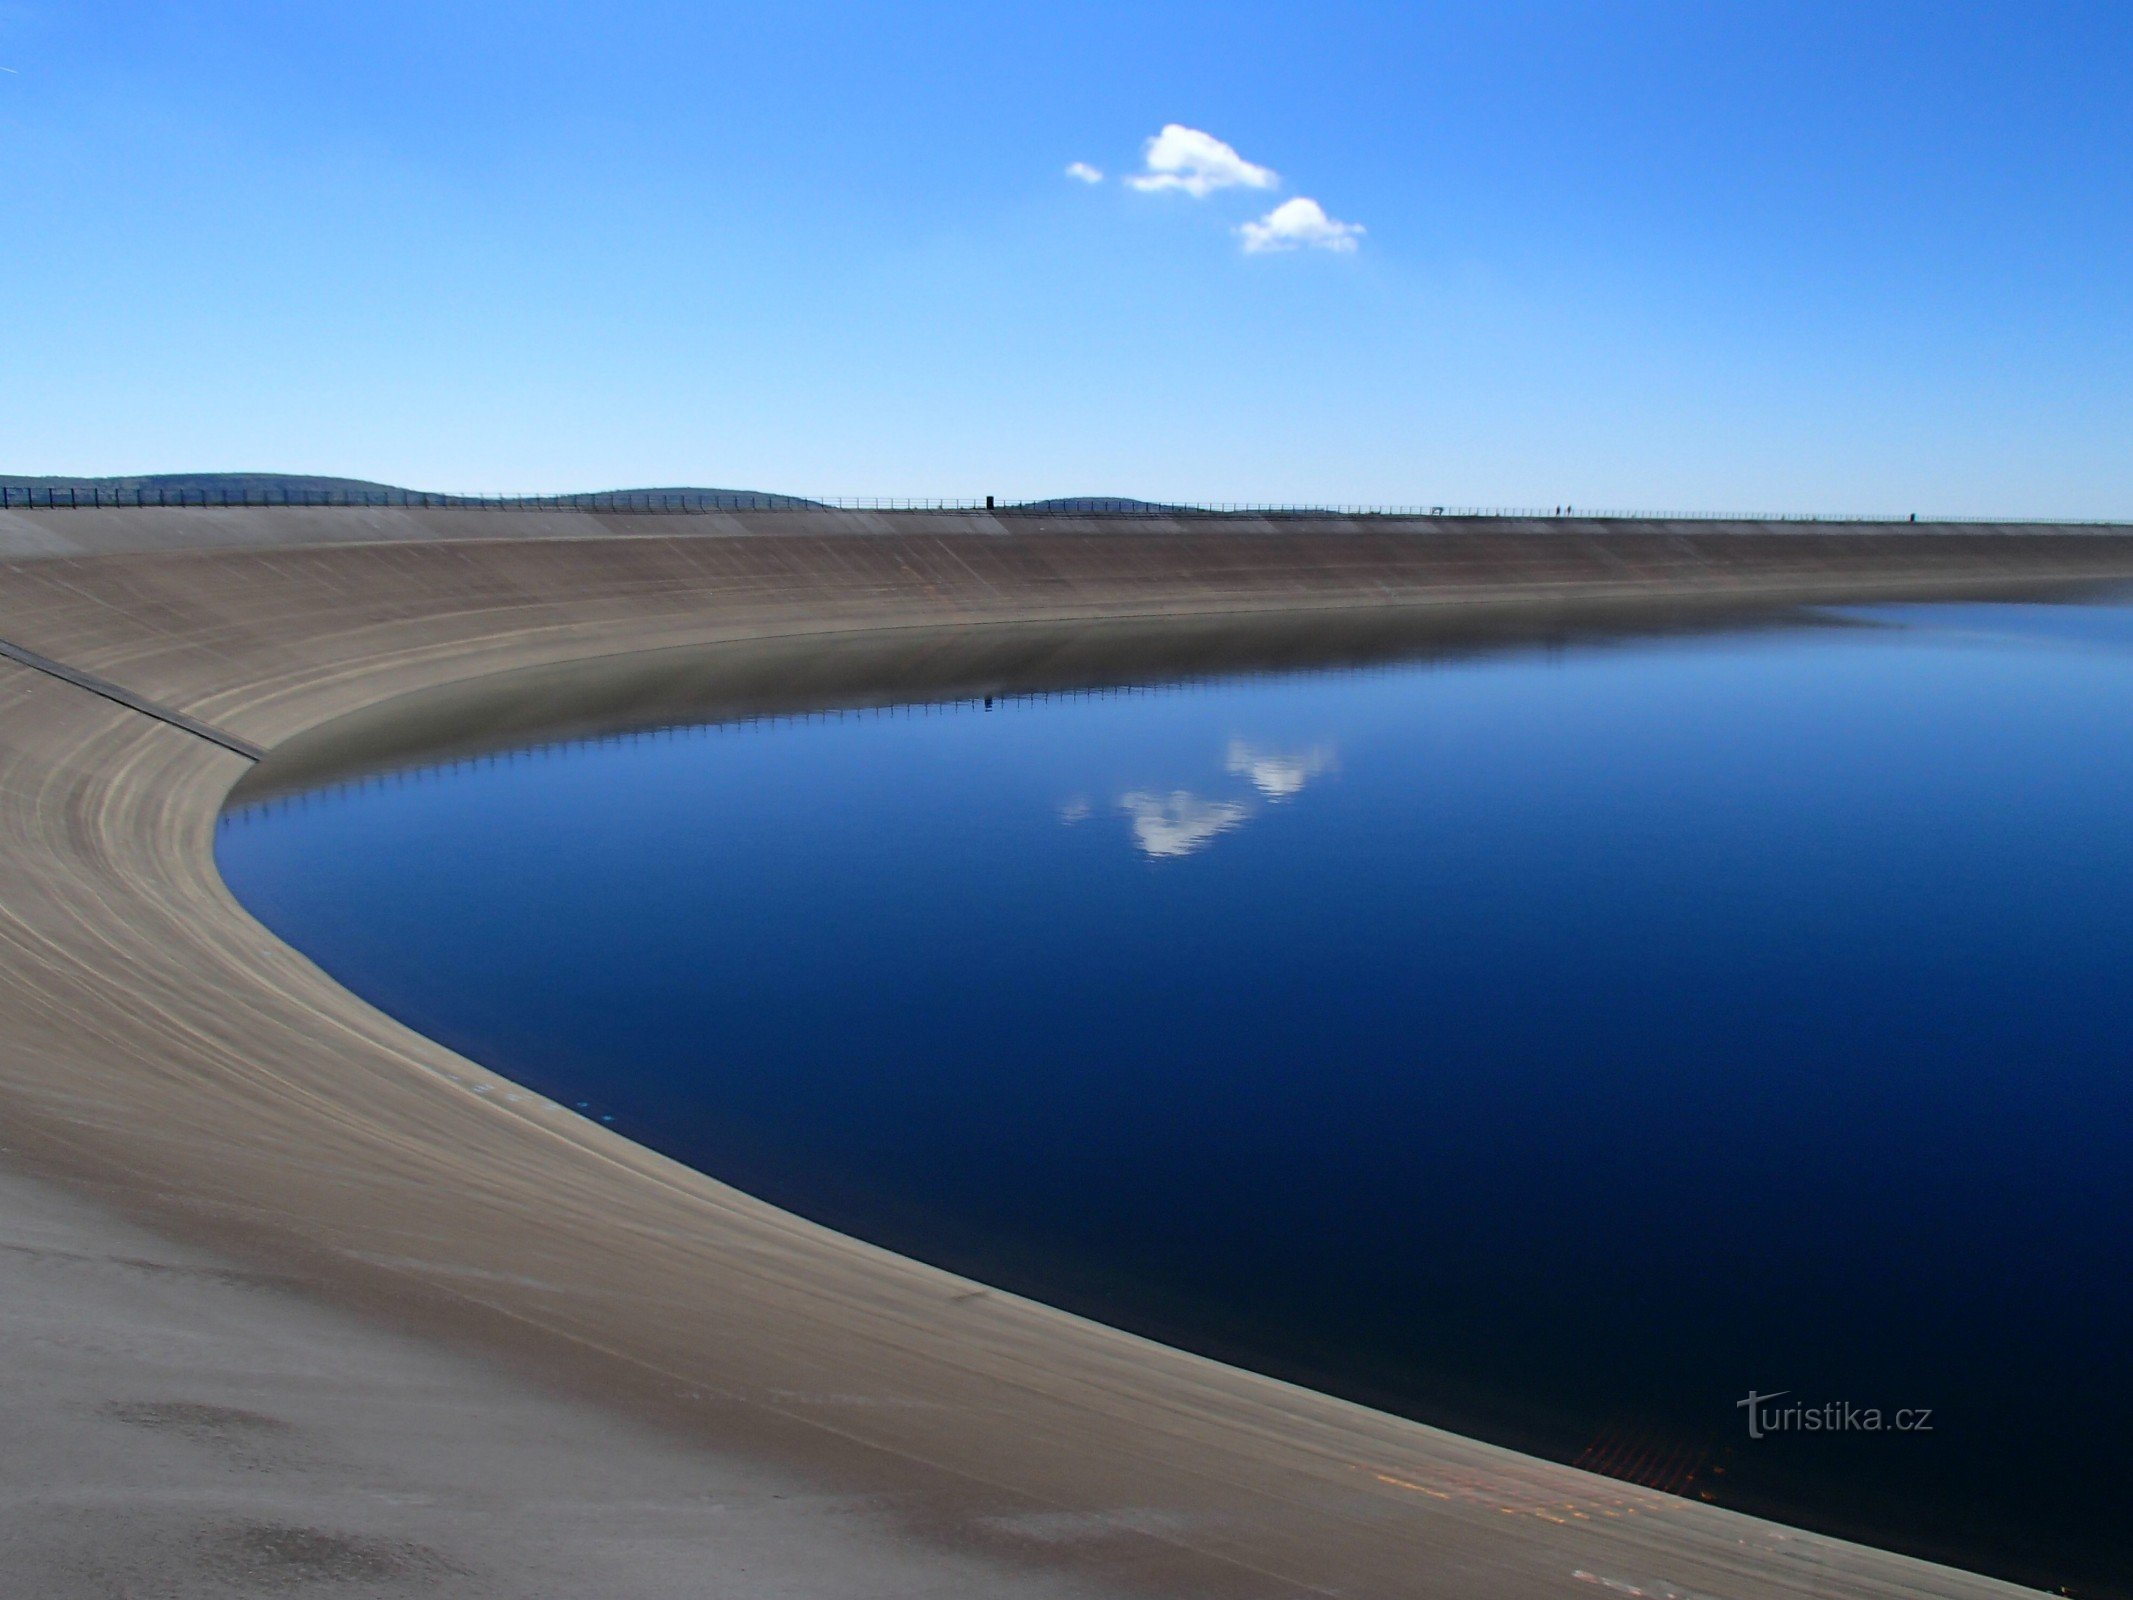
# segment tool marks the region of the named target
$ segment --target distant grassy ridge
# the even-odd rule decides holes
[[[328,476],[245,472],[88,477],[0,475],[0,504],[32,509],[108,506],[259,506],[298,505],[422,507],[464,506],[635,511],[764,511],[848,508],[950,510],[979,509],[976,500],[894,500],[842,502],[747,490],[684,486],[632,488],[547,495],[471,495],[419,490],[367,480]],[[1122,516],[1185,515],[1206,509],[1116,496],[1072,496],[1000,505],[997,509],[1025,514]],[[996,509],[988,497],[983,509]]]
[[[646,487],[554,494],[464,494],[419,490],[366,480],[316,475],[232,472],[90,477],[0,475],[0,510],[151,507],[385,507],[607,512],[924,512],[1028,518],[1146,519],[1151,521],[1378,522],[1393,520],[1590,527],[1626,523],[1732,524],[1742,527],[1845,524],[1917,531],[1955,527],[1996,529],[2095,528],[2117,531],[2132,525],[2122,520],[2031,516],[1685,510],[1304,503],[1182,503],[1117,496],[1069,496],[998,502],[993,498],[813,497],[709,487]]]
[[[0,475],[0,496],[15,506],[32,508],[92,506],[224,505],[471,506],[611,510],[742,511],[834,509],[838,507],[892,509],[978,509],[977,500],[894,500],[842,502],[747,490],[685,486],[631,488],[546,495],[471,495],[429,491],[346,477],[248,472],[222,472],[89,477]],[[1071,496],[1005,504],[997,509],[1027,514],[1136,516],[1191,514],[1205,509],[1117,496]],[[983,509],[996,509],[988,497]]]
[[[28,509],[154,506],[281,506],[472,507],[630,511],[772,511],[840,509],[961,511],[982,509],[1023,514],[1086,516],[1177,516],[1210,514],[1216,509],[1114,496],[1075,496],[999,504],[985,500],[915,499],[827,500],[747,490],[681,486],[527,495],[472,495],[420,490],[366,480],[318,475],[230,472],[91,477],[0,475],[0,505]]]
[[[418,490],[364,480],[327,476],[237,472],[88,477],[0,475],[0,504],[23,508],[94,506],[271,506],[282,505],[424,507],[483,506],[601,510],[749,511],[819,509],[822,503],[799,497],[740,490],[688,487],[626,489],[553,495],[464,495]]]

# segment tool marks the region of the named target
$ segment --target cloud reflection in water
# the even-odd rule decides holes
[[[1231,739],[1224,769],[1230,774],[1247,778],[1269,802],[1278,803],[1297,794],[1314,778],[1334,768],[1335,754],[1330,745],[1316,745],[1300,751],[1284,752],[1263,748],[1241,739]]]
[[[1148,859],[1176,858],[1198,853],[1219,836],[1241,826],[1255,814],[1255,800],[1250,794],[1233,799],[1212,798],[1183,787],[1164,794],[1137,789],[1120,795],[1117,808],[1129,818],[1134,845]],[[1293,798],[1318,776],[1338,769],[1334,746],[1322,743],[1284,751],[1232,737],[1223,760],[1226,775],[1245,779],[1267,804],[1278,804]],[[1095,811],[1087,795],[1075,795],[1058,804],[1057,815],[1062,825],[1073,826],[1090,818]]]
[[[1182,789],[1165,797],[1139,792],[1122,795],[1119,807],[1131,817],[1135,844],[1149,858],[1181,857],[1202,849],[1217,836],[1240,825],[1252,814],[1248,805],[1239,802],[1211,801]]]

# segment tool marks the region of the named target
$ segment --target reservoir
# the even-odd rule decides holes
[[[1364,1403],[1662,1489],[2081,1594],[2129,1594],[2133,1525],[2124,1515],[2133,1254],[2133,606],[1974,603],[1814,610],[1755,625],[1594,636],[1336,668],[1225,672],[1084,691],[981,695],[582,736],[234,806],[217,836],[222,873],[253,914],[360,997],[521,1084],[723,1181],[847,1233],[1013,1292]]]

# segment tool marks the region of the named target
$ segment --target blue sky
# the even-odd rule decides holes
[[[1520,3],[1267,6],[543,3],[0,3],[0,471],[88,473],[240,468],[341,473],[452,490],[536,490],[689,483],[833,495],[1114,493],[1211,499],[2133,515],[2133,7],[2120,4]],[[1172,123],[1219,141],[1279,184],[1138,190],[1150,140]],[[1314,200],[1354,248],[1251,249],[1243,228],[1296,199]]]

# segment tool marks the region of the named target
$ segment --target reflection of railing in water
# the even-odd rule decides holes
[[[1571,1464],[1580,1469],[1684,1498],[1712,1498],[1713,1490],[1698,1486],[1715,1470],[1711,1465],[1711,1447],[1703,1442],[1687,1441],[1632,1424],[1606,1428]]]
[[[577,735],[440,761],[419,761],[354,778],[228,807],[221,816],[219,826],[239,825],[343,795],[542,759],[584,748],[769,732],[783,728],[851,720],[914,720],[929,717],[984,713],[1001,708],[1060,702],[1113,700],[1212,692],[1245,679],[1258,682],[1300,679],[1315,675],[1316,669],[1273,669],[1148,684],[974,693],[949,699],[797,712],[748,713],[707,720],[678,721],[602,734]],[[1450,662],[1421,658],[1397,662],[1342,666],[1344,677],[1379,679],[1398,673],[1449,667]]]

